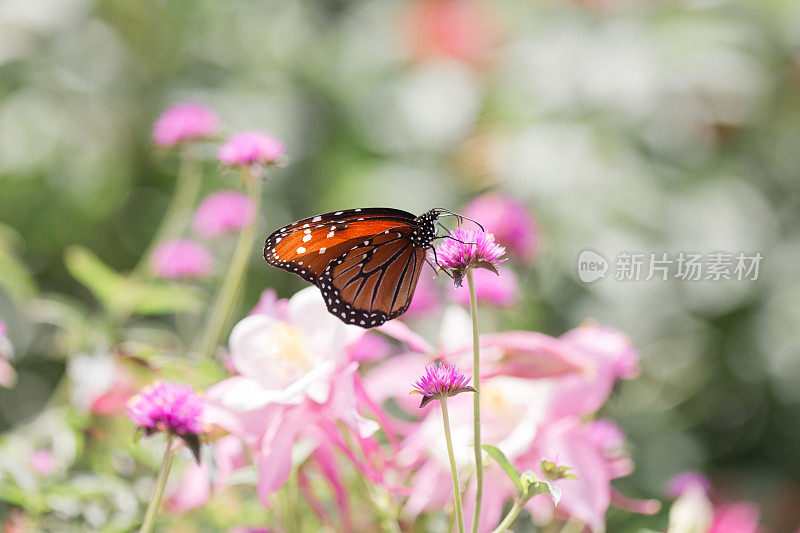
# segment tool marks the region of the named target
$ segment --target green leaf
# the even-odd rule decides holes
[[[496,447],[489,445],[482,445],[481,448],[491,457],[495,460],[515,485],[519,494],[524,496],[528,489],[517,469],[510,463],[502,451]]]
[[[124,284],[124,278],[97,258],[91,251],[79,246],[70,246],[65,253],[65,264],[71,275],[88,289],[104,306],[108,307],[114,297],[122,288]]]
[[[23,240],[12,228],[0,223],[0,286],[18,303],[26,302],[35,296],[37,289],[35,283],[26,266],[17,256],[16,251],[21,248]]]
[[[555,505],[557,506],[561,498],[561,489],[547,481],[538,481],[530,485],[529,489],[528,498],[540,494],[549,494],[551,497]]]
[[[199,311],[205,305],[205,299],[202,292],[192,287],[154,282],[148,284],[140,289],[138,300],[133,310],[134,314],[141,315],[150,315],[176,313],[191,313]]]
[[[147,315],[192,312],[199,311],[204,304],[203,294],[195,288],[175,284],[156,281],[142,282],[121,275],[105,264],[90,251],[78,246],[70,246],[65,253],[65,263],[71,275],[85,286],[106,309],[113,314],[123,316],[128,314]]]

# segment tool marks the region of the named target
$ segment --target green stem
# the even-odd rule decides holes
[[[166,240],[177,238],[183,233],[200,189],[201,179],[201,166],[199,161],[190,155],[190,148],[185,145],[181,147],[179,169],[174,192],[170,203],[159,228],[132,272],[135,276],[147,276],[147,267],[150,256],[157,245]]]
[[[522,502],[517,498],[516,498],[512,507],[502,521],[491,533],[501,533],[507,530],[513,523],[516,518],[523,508],[526,502]]]
[[[474,451],[475,455],[476,475],[476,486],[475,505],[471,533],[476,533],[478,529],[481,510],[483,483],[482,452],[481,445],[480,400],[480,361],[479,330],[477,301],[474,282],[472,273],[472,269],[468,268],[466,272],[470,302],[470,310],[472,321],[473,343],[473,386],[477,392],[473,396]]]
[[[158,511],[160,507],[173,458],[172,446],[174,439],[173,435],[169,433],[167,439],[161,466],[145,515],[142,525],[138,533],[150,533],[153,529]]]
[[[442,397],[440,400],[447,450],[451,469],[456,516],[459,532],[464,533],[465,529],[464,526],[462,505],[459,479],[453,449],[450,428],[449,417],[446,397]]]
[[[256,220],[255,216],[253,222],[241,231],[231,262],[221,288],[208,319],[199,347],[199,351],[205,358],[212,355],[224,332],[233,311],[234,305],[242,287],[255,236]],[[257,215],[260,207],[262,178],[251,176],[248,170],[241,170],[248,175],[242,175],[248,186],[248,195],[254,207],[254,211]]]

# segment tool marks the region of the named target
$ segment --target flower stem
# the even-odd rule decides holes
[[[149,258],[156,246],[163,241],[179,237],[183,232],[190,217],[190,213],[196,200],[201,185],[201,166],[199,161],[190,155],[190,146],[181,146],[179,169],[173,196],[159,228],[132,272],[136,276],[146,275]]]
[[[440,401],[447,449],[452,476],[455,510],[459,533],[464,533],[465,529],[464,526],[462,505],[459,479],[453,449],[450,428],[449,417],[446,397],[441,397]]]
[[[173,458],[172,446],[174,437],[170,432],[168,435],[160,470],[147,508],[143,522],[138,533],[150,533],[153,529],[158,511],[160,507]]]
[[[470,310],[472,321],[473,343],[473,386],[477,392],[473,396],[474,449],[476,470],[476,486],[475,505],[471,532],[476,533],[478,529],[481,510],[483,483],[480,410],[480,357],[479,330],[477,301],[472,269],[468,268],[466,274],[469,292]]]
[[[516,518],[523,508],[527,500],[523,502],[516,498],[512,507],[502,521],[491,533],[501,533],[507,530],[512,524]]]
[[[244,277],[252,249],[255,235],[257,217],[254,217],[253,223],[241,230],[232,259],[221,288],[210,314],[199,347],[200,353],[205,357],[211,356],[218,344],[233,311],[234,305],[243,285]],[[245,169],[241,171],[248,174],[242,176],[248,187],[248,195],[254,207],[255,214],[259,212],[261,197],[261,179],[250,175],[250,171]]]

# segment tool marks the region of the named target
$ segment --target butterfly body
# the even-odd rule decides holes
[[[376,327],[403,314],[410,304],[427,252],[436,236],[436,225],[440,212],[433,209],[418,217],[408,212],[390,208],[365,208],[339,211],[318,215],[295,222],[277,230],[266,239],[264,257],[269,264],[296,274],[319,288],[329,311],[344,322],[366,328]]]

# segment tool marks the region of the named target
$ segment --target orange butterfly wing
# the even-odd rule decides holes
[[[377,326],[404,313],[410,305],[425,258],[425,249],[413,245],[408,227],[396,227],[363,241],[330,263],[318,278],[318,284],[329,311],[345,322],[369,328]]]
[[[414,215],[404,211],[387,208],[365,208],[326,213],[298,221],[273,232],[266,240],[264,250],[264,258],[269,264],[296,274],[315,285],[318,277],[333,260],[351,249],[365,239],[393,228],[413,222]]]

